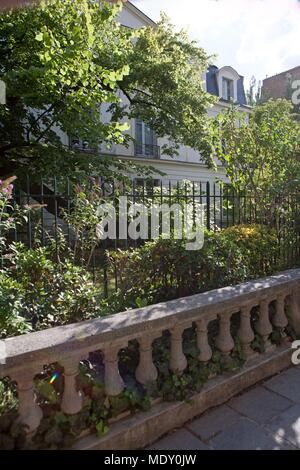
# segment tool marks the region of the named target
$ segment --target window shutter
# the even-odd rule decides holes
[[[137,142],[137,143],[141,144],[143,143],[142,128],[142,121],[138,120],[136,120],[135,127],[135,138]]]
[[[222,81],[222,97],[223,99],[227,99],[227,84],[226,79],[223,78]]]

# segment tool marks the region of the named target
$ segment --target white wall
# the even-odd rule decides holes
[[[119,22],[123,25],[135,29],[140,28],[146,26],[150,26],[155,27],[155,22],[153,21],[142,12],[136,8],[133,4],[127,3],[123,7],[119,15]]]
[[[135,164],[137,163],[142,166],[150,166],[165,174],[163,176],[158,173],[153,172],[153,177],[161,180],[164,182],[175,182],[183,180],[189,180],[197,182],[205,182],[210,181],[213,185],[217,180],[228,181],[224,168],[220,167],[215,171],[208,169],[205,165],[198,163],[181,162],[161,160],[155,160],[139,158],[130,158]],[[122,159],[126,159],[126,157],[119,157]]]

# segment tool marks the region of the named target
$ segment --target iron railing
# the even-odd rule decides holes
[[[113,184],[108,184],[100,180],[96,183],[107,201],[116,200],[116,196],[122,195],[127,196],[128,203],[142,203],[146,205],[157,204],[188,204],[192,209],[194,220],[198,213],[196,209],[201,205],[204,212],[204,221],[206,229],[212,231],[218,231],[233,225],[260,223],[274,228],[278,236],[281,253],[278,254],[285,261],[283,266],[290,267],[298,266],[300,258],[300,233],[299,200],[298,196],[286,198],[266,199],[265,205],[259,204],[255,196],[248,192],[237,193],[230,185],[208,182],[176,182],[172,181],[162,182],[159,187],[154,180],[134,180],[126,186],[116,188]],[[66,219],[74,212],[74,205],[79,187],[66,178],[55,178],[51,180],[36,182],[28,178],[25,182],[21,183],[17,180],[13,194],[13,204],[22,206],[39,203],[39,207],[28,214],[27,221],[15,229],[11,236],[14,241],[20,241],[30,248],[35,247],[37,242],[45,246],[50,239],[56,243],[58,249],[62,234],[71,250],[74,246],[74,229]],[[107,250],[126,249],[139,246],[145,240],[120,239],[117,227],[117,238],[99,241],[92,255],[88,267],[92,270],[94,281],[102,283],[104,295],[108,296],[109,290],[118,288],[118,279],[107,268]],[[84,264],[84,254],[78,251],[76,262]],[[95,179],[90,187],[95,189]]]
[[[147,158],[161,159],[160,158],[160,147],[156,145],[144,144],[136,142],[135,145],[135,155],[137,156],[141,156]]]

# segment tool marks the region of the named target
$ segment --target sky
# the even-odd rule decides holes
[[[217,59],[213,61],[217,66],[232,65],[241,75],[245,75],[246,85],[253,75],[259,80],[300,65],[300,0],[130,0],[135,5],[155,21],[159,19],[160,11],[164,11],[169,17],[177,29],[188,27],[191,38],[198,40],[200,45],[210,54],[217,54]]]

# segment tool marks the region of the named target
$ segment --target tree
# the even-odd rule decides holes
[[[215,100],[203,90],[199,72],[206,69],[209,58],[184,32],[176,33],[164,18],[156,29],[148,28],[135,31],[122,27],[115,19],[122,5],[100,4],[91,0],[48,0],[39,6],[0,14],[0,38],[1,42],[0,77],[7,85],[7,106],[0,106],[0,174],[7,174],[25,169],[36,175],[69,172],[88,167],[89,171],[96,165],[101,165],[104,160],[98,156],[90,157],[64,148],[56,131],[58,128],[69,135],[74,135],[88,141],[90,145],[120,143],[126,145],[129,141],[127,120],[137,116],[153,126],[159,136],[171,136],[171,146],[163,149],[172,154],[181,142],[202,152],[203,160],[212,165],[213,136],[206,110]],[[125,107],[120,96],[120,89],[128,99],[129,105]],[[104,120],[99,110],[105,106],[110,111]]]
[[[134,48],[128,54],[129,74],[124,77],[120,84],[121,89],[129,101],[129,107],[122,109],[121,117],[132,118],[139,117],[150,124],[159,137],[169,137],[170,144],[164,146],[163,152],[172,156],[182,143],[200,152],[202,160],[209,166],[213,166],[213,159],[214,149],[213,144],[211,122],[207,115],[207,109],[216,102],[216,98],[204,91],[201,79],[201,72],[207,70],[209,58],[203,49],[199,47],[195,41],[190,41],[187,33],[183,30],[176,34],[166,16],[164,14],[155,29],[149,27],[141,30]],[[117,106],[117,117],[121,108]]]
[[[131,47],[131,32],[123,29],[113,20],[118,9],[105,4],[100,8],[96,4],[83,0],[54,0],[43,3],[40,7],[24,9],[2,14],[0,18],[1,60],[1,78],[7,85],[7,107],[0,107],[1,130],[0,138],[1,142],[0,153],[2,170],[11,171],[26,165],[45,172],[51,172],[53,167],[60,168],[64,161],[72,162],[68,151],[64,149],[55,130],[55,125],[68,134],[74,133],[93,142],[109,141],[123,142],[122,132],[126,126],[117,122],[102,123],[99,118],[99,104],[108,103],[118,99],[114,90],[118,81],[128,72],[128,66],[125,61],[125,55],[119,52]]]
[[[231,108],[226,114],[221,115],[217,118],[222,138],[218,153],[219,157],[226,165],[227,173],[233,184],[239,189],[250,189],[256,196],[256,200],[263,203],[262,195],[267,192],[275,197],[277,196],[284,197],[298,190],[300,181],[300,125],[294,120],[292,112],[293,108],[292,103],[286,100],[271,100],[257,106],[249,119],[239,113],[235,108]]]

